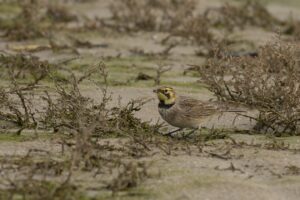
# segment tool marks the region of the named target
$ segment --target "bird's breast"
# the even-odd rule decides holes
[[[169,107],[169,108],[161,106],[160,105],[158,109],[162,118],[171,125],[180,128],[196,128],[200,125],[199,124],[198,122],[191,119],[188,119],[184,117],[180,111],[176,106]]]

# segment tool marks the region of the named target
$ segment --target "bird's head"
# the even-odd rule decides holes
[[[176,97],[174,89],[170,87],[166,87],[165,86],[161,87],[152,91],[155,93],[156,93],[159,100],[159,101],[165,105],[171,105],[175,103]]]

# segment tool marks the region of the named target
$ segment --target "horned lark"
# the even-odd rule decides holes
[[[203,102],[199,100],[184,96],[177,96],[173,88],[169,87],[161,87],[153,91],[157,94],[159,102],[158,106],[158,110],[161,116],[166,122],[175,127],[180,128],[165,135],[170,135],[185,128],[193,129],[192,133],[199,128],[199,125],[213,116],[222,113],[222,108],[216,104]],[[228,112],[233,112],[232,110]]]

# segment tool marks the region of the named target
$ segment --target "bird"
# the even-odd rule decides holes
[[[200,124],[206,121],[211,117],[215,115],[221,114],[223,112],[240,112],[238,111],[232,111],[228,110],[222,106],[212,102],[204,102],[200,100],[185,96],[181,96],[177,95],[172,87],[164,86],[159,88],[152,91],[157,94],[157,97],[159,101],[158,106],[158,110],[161,117],[169,124],[173,126],[179,128],[166,134],[172,136],[176,132],[180,131],[186,128],[192,129],[192,131],[186,135],[190,135],[200,128]]]

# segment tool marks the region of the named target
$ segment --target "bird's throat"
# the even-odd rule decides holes
[[[174,105],[175,103],[175,99],[174,99],[170,98],[172,99],[168,99],[162,100],[160,101],[160,105],[170,107]]]

